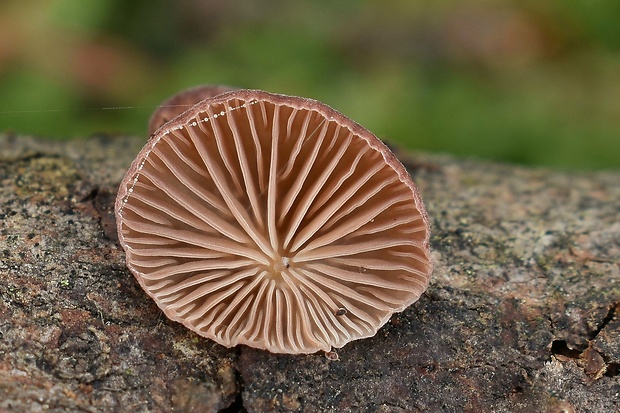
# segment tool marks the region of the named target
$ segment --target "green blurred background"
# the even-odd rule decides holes
[[[620,168],[620,0],[423,1],[407,0],[320,0],[301,2],[282,0],[245,1],[234,0],[1,0],[0,7],[0,131],[62,139],[99,133],[145,135],[146,123],[154,107],[169,95],[187,87],[205,83],[219,83],[315,98],[341,111],[389,142],[408,148],[565,169]],[[101,109],[129,106],[133,109]]]

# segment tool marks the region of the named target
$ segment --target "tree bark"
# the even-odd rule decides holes
[[[417,303],[394,317],[375,336],[337,349],[337,362],[320,354],[296,356],[274,354],[245,347],[228,349],[198,336],[163,316],[124,266],[124,255],[116,239],[113,208],[117,185],[146,139],[101,137],[63,142],[3,135],[0,142],[0,411],[181,412],[185,411],[310,412],[620,412],[620,172],[569,173],[433,155],[399,153],[421,190],[433,225],[432,245],[435,268],[430,287]]]

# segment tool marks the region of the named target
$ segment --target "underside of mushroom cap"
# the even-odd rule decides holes
[[[242,344],[279,353],[309,353],[341,347],[352,340],[373,336],[391,315],[414,303],[427,286],[432,269],[429,250],[429,223],[422,200],[407,171],[383,143],[369,131],[318,101],[251,90],[236,90],[204,100],[158,129],[137,157],[121,184],[115,207],[120,242],[126,252],[128,268],[165,314],[201,335],[228,347]]]

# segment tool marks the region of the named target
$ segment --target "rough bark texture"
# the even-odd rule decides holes
[[[244,347],[227,349],[199,337],[163,316],[125,267],[123,254],[116,241],[112,207],[118,183],[145,139],[100,137],[62,143],[0,135],[0,412],[62,411],[145,412],[223,411],[374,412],[612,412],[620,409],[620,173],[564,173],[426,155],[402,156],[422,191],[433,225],[432,245],[435,268],[431,286],[419,302],[393,318],[375,337],[351,343],[337,351],[340,361],[331,361],[322,354],[303,356],[276,355]]]

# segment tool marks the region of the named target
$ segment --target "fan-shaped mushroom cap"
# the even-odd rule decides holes
[[[161,126],[186,111],[191,107],[201,101],[229,91],[236,90],[235,88],[223,85],[200,85],[182,91],[172,96],[161,103],[159,107],[155,110],[150,118],[148,125],[148,134],[150,136]]]
[[[407,171],[383,143],[370,132],[318,101],[241,89],[204,100],[158,130],[137,157],[122,182],[115,206],[120,243],[126,251],[127,265],[142,286],[168,317],[227,347],[242,344],[279,353],[309,353],[341,347],[350,341],[372,336],[392,315],[415,302],[427,287],[432,266],[428,247],[429,225],[424,205]]]

